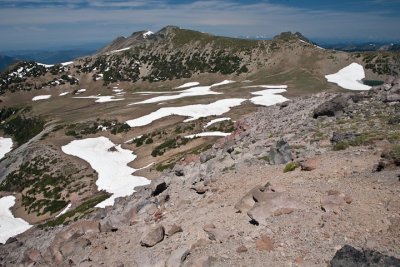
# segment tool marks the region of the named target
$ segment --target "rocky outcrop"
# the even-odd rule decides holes
[[[391,267],[400,266],[400,259],[393,257],[387,256],[376,251],[368,250],[361,251],[349,245],[345,245],[339,250],[338,250],[333,258],[330,262],[330,267],[387,267]]]
[[[268,184],[264,186],[258,186],[249,191],[235,206],[238,211],[243,213],[247,211],[247,214],[250,218],[252,223],[257,224],[266,224],[266,219],[273,216],[279,216],[289,214],[298,209],[302,209],[303,205],[297,201],[293,199],[283,192],[277,192]]]
[[[343,113],[344,109],[348,106],[349,103],[354,102],[358,102],[359,98],[357,96],[347,95],[338,95],[331,99],[318,106],[314,111],[313,114],[313,118],[317,118],[321,116],[324,116],[333,117]]]

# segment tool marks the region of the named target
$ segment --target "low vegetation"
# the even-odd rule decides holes
[[[7,135],[12,136],[14,140],[17,144],[19,146],[25,143],[38,134],[43,130],[45,122],[44,120],[38,117],[30,117],[27,113],[31,108],[23,108],[5,107],[0,110],[0,129]]]

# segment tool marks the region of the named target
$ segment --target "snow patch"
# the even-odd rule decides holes
[[[5,155],[6,154],[12,150],[13,143],[11,138],[6,138],[0,137],[0,159],[2,159]]]
[[[147,38],[149,36],[155,34],[151,31],[146,31],[148,32],[143,33],[143,38]]]
[[[19,234],[27,230],[32,227],[29,223],[20,218],[15,218],[12,213],[10,209],[12,207],[15,205],[15,196],[7,196],[0,199],[0,243],[5,243],[9,238]]]
[[[51,98],[51,95],[38,95],[40,96],[36,96],[32,98],[32,102],[33,101],[43,100]]]
[[[155,97],[142,101],[134,103],[128,105],[145,104],[154,103],[183,98],[188,97],[197,96],[208,95],[212,95],[223,94],[221,93],[212,91],[211,88],[214,87],[227,84],[234,83],[234,81],[225,80],[221,82],[208,86],[204,86],[192,87],[188,89],[182,91],[170,92],[166,92],[169,93],[179,93],[179,94],[164,96],[159,96]],[[142,93],[150,93],[148,92],[139,92]],[[187,87],[187,84],[182,85]]]
[[[274,89],[286,89],[289,87],[286,85],[256,85],[252,86],[247,86],[243,88],[257,88]]]
[[[232,133],[226,133],[218,131],[214,131],[216,132],[205,132],[191,135],[185,136],[185,138],[189,138],[202,137],[213,137],[211,136],[224,137],[228,136]]]
[[[64,96],[70,93],[68,92],[62,92],[64,93],[60,93],[59,96]]]
[[[74,97],[72,98],[79,99],[96,99],[95,103],[100,103],[111,102],[124,100],[124,98],[115,98],[115,96],[89,96],[85,97]]]
[[[199,82],[188,82],[190,83],[186,83],[180,86],[176,87],[176,89],[181,89],[191,87],[196,86],[200,84]]]
[[[110,55],[111,54],[124,51],[128,50],[132,47],[125,47],[127,48],[117,49],[119,50],[114,50],[110,51]]]
[[[203,128],[206,128],[216,123],[224,121],[231,120],[231,118],[227,117],[223,117],[225,118],[220,118],[214,119],[207,123]]]
[[[365,72],[363,66],[357,63],[353,63],[348,66],[338,71],[337,73],[328,75],[325,76],[328,82],[335,83],[339,86],[345,89],[352,90],[370,90],[371,88],[372,87],[362,84],[361,80],[365,78]]]
[[[286,92],[286,89],[266,89],[268,90],[263,90],[250,93],[257,96],[249,99],[251,102],[257,105],[267,106],[271,106],[280,103],[285,102],[290,100],[286,98],[281,95],[278,94],[285,92]]]
[[[68,212],[72,205],[73,204],[69,203],[56,217],[56,218],[66,213],[67,212]]]
[[[130,195],[135,192],[134,188],[138,186],[146,185],[150,183],[150,181],[144,177],[132,175],[136,170],[126,165],[136,159],[136,156],[129,150],[121,148],[121,145],[116,146],[107,137],[99,137],[80,140],[74,140],[61,148],[64,153],[78,157],[88,162],[95,171],[98,172],[98,179],[96,183],[98,190],[104,190],[112,194],[112,196],[104,201],[95,206],[102,208],[113,205],[116,198]]]
[[[208,104],[200,104],[190,105],[178,107],[171,107],[161,108],[147,115],[131,120],[125,122],[131,127],[137,127],[147,125],[151,123],[156,120],[173,115],[184,116],[189,118],[183,121],[186,122],[196,120],[201,117],[205,117],[214,115],[218,116],[223,114],[229,111],[233,107],[238,106],[247,99],[234,98],[228,99],[219,100],[215,102]]]

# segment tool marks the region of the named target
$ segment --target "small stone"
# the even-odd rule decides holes
[[[317,167],[317,161],[314,157],[313,159],[308,159],[302,162],[300,162],[300,166],[302,171],[311,171],[316,169]]]
[[[242,245],[238,247],[236,251],[238,253],[244,253],[248,251],[247,247],[243,245]]]
[[[173,225],[167,227],[166,230],[166,234],[167,236],[171,236],[179,232],[183,232],[183,231],[180,225],[173,224]]]

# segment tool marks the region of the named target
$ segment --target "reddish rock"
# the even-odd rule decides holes
[[[40,251],[34,248],[30,249],[25,252],[25,256],[27,260],[32,262],[36,262],[40,261],[40,260],[42,257],[41,253],[40,252]]]
[[[168,226],[166,227],[165,231],[167,236],[171,236],[179,232],[183,232],[183,231],[180,225],[172,224],[174,225]]]
[[[311,171],[316,169],[317,167],[317,160],[314,158],[310,158],[312,159],[308,159],[302,162],[300,162],[300,166],[302,171]]]

